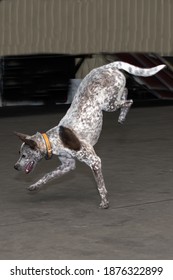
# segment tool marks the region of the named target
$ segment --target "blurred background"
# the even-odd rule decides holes
[[[115,60],[122,60],[143,67],[151,67],[161,63],[167,64],[167,68],[154,77],[143,79],[127,76],[127,82],[130,98],[134,98],[135,105],[144,101],[168,104],[173,100],[172,70],[173,54],[172,18],[173,4],[171,0],[77,0],[29,0],[0,0],[0,106],[33,105],[43,105],[70,104],[72,99],[81,80],[90,70],[96,67]]]

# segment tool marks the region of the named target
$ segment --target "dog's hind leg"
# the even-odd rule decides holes
[[[127,114],[130,108],[133,103],[133,100],[127,100],[128,91],[127,88],[124,88],[124,91],[121,97],[121,100],[119,102],[119,107],[121,108],[120,111],[120,116],[119,114],[118,122],[122,124],[125,120]]]
[[[101,160],[96,154],[92,146],[88,145],[86,146],[88,147],[82,147],[82,148],[78,153],[77,151],[76,158],[80,161],[86,163],[91,169],[93,173],[95,180],[97,184],[98,191],[100,195],[101,199],[100,207],[104,209],[108,208],[109,207],[109,203],[107,199],[107,192],[102,172],[101,164]]]
[[[75,169],[75,160],[73,158],[59,157],[59,158],[62,163],[62,164],[53,171],[48,173],[39,180],[34,184],[30,185],[27,189],[30,191],[34,191],[38,190],[44,185],[48,182],[53,179],[61,176],[65,174],[70,171]]]

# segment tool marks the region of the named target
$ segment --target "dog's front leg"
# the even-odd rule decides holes
[[[102,172],[101,164],[101,160],[96,154],[92,146],[88,144],[87,145],[87,146],[82,148],[76,155],[76,158],[82,162],[86,163],[91,169],[93,173],[97,186],[100,196],[101,200],[100,207],[104,209],[107,209],[109,206],[109,202],[107,198],[107,192]]]
[[[75,160],[71,158],[65,158],[60,157],[62,164],[53,171],[48,173],[39,180],[34,184],[30,185],[27,189],[30,191],[34,191],[38,190],[44,185],[51,180],[57,177],[59,177],[65,174],[71,170],[74,170],[75,168]]]
[[[105,185],[103,176],[101,168],[101,161],[99,157],[97,157],[95,161],[95,163],[90,166],[92,170],[95,180],[97,184],[97,186],[101,199],[100,207],[104,209],[107,209],[109,206],[109,201],[107,199],[107,191]]]

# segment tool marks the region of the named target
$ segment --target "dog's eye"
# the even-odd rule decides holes
[[[25,156],[23,153],[22,158],[26,158],[26,154]]]

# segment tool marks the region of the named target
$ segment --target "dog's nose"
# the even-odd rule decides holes
[[[19,170],[19,164],[16,163],[14,166],[15,169],[18,170]]]

